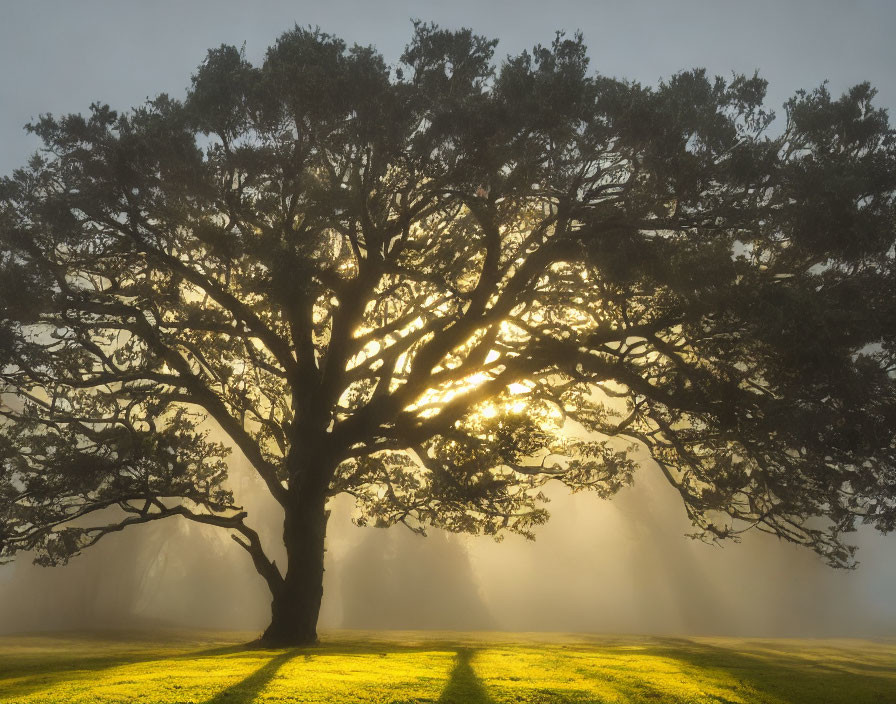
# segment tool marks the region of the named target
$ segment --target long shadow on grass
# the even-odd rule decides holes
[[[854,704],[896,701],[896,663],[891,667],[868,665],[859,660],[850,663],[855,671],[851,672],[840,665],[810,660],[782,652],[767,653],[741,650],[697,642],[688,639],[668,638],[661,640],[659,645],[646,647],[643,653],[681,662],[687,666],[714,679],[723,687],[732,685],[736,688],[754,692],[760,702],[768,696],[789,704],[813,703],[823,701],[832,704]]]
[[[102,672],[123,666],[143,664],[155,661],[166,661],[219,656],[257,650],[259,646],[255,643],[244,643],[201,650],[167,652],[155,650],[125,652],[121,654],[104,653],[66,656],[63,652],[49,653],[47,661],[29,662],[6,661],[0,660],[0,702],[35,694],[62,684],[73,683],[100,676]]]
[[[222,691],[208,701],[204,704],[248,704],[253,701],[276,675],[280,668],[304,650],[300,648],[296,648],[285,652],[273,658],[253,673],[241,681]]]
[[[13,701],[64,685],[72,685],[100,677],[103,672],[119,667],[154,662],[203,659],[257,652],[263,649],[257,642],[251,642],[191,650],[167,652],[154,649],[121,653],[73,654],[61,651],[48,651],[46,659],[21,661],[16,658],[0,658],[0,702]],[[450,650],[456,647],[455,643],[430,641],[409,645],[360,639],[325,643],[314,647],[301,649],[301,652],[320,654],[406,653],[436,649]],[[208,704],[238,704],[251,701],[253,691],[258,692],[276,675],[276,671],[298,652],[289,651],[274,657],[249,677],[216,695]]]
[[[10,697],[15,698],[35,693],[65,682],[73,682],[89,678],[103,671],[122,666],[154,660],[168,659],[165,655],[138,652],[121,655],[111,655],[103,654],[84,656],[54,662],[20,663],[0,663],[0,702]],[[10,683],[7,678],[18,680]]]
[[[481,681],[476,675],[472,668],[471,663],[476,651],[466,648],[457,649],[455,664],[448,681],[438,701],[439,704],[494,704]]]

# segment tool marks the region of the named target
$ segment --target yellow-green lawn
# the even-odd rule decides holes
[[[271,650],[241,645],[249,634],[102,634],[0,636],[0,702],[71,704],[112,702],[234,704],[253,702],[373,702],[380,703],[449,702],[464,704],[542,702],[648,702],[655,704],[690,702],[896,704],[896,640],[780,640],[762,639],[623,637],[528,634],[383,632],[342,632],[326,633],[318,647]]]

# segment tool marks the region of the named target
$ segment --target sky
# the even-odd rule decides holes
[[[117,108],[127,108],[161,92],[182,96],[207,49],[222,44],[245,45],[248,57],[257,61],[276,37],[294,24],[315,25],[352,43],[375,45],[391,62],[397,59],[410,36],[412,17],[451,27],[467,26],[484,35],[500,39],[498,58],[551,40],[556,30],[583,31],[596,72],[652,83],[676,71],[701,66],[718,75],[759,70],[770,82],[769,103],[776,109],[798,88],[813,88],[828,79],[834,94],[857,82],[868,80],[879,89],[880,105],[896,107],[896,48],[891,35],[896,22],[896,4],[888,0],[751,0],[631,0],[623,3],[604,0],[498,0],[458,0],[452,3],[330,0],[323,2],[260,0],[251,3],[232,0],[82,0],[73,3],[62,0],[0,0],[0,174],[17,167],[38,145],[23,135],[22,126],[42,113],[83,112],[93,100],[106,102]]]
[[[770,82],[768,105],[777,110],[797,88],[813,89],[827,79],[834,95],[865,79],[879,89],[877,103],[896,115],[896,3],[886,0],[628,1],[497,2],[461,0],[448,4],[386,0],[362,2],[196,1],[0,0],[0,174],[20,166],[39,145],[22,127],[43,113],[83,112],[96,100],[124,110],[162,92],[181,98],[207,49],[225,43],[244,46],[249,59],[257,62],[279,34],[295,25],[317,25],[351,43],[374,44],[390,62],[396,60],[411,35],[411,17],[454,28],[465,26],[499,40],[497,59],[552,40],[555,30],[583,31],[594,71],[651,84],[682,69],[705,66],[712,75],[759,71]],[[431,536],[427,541],[403,532],[352,528],[347,501],[336,501],[331,521],[323,624],[327,626],[496,628],[530,630],[776,635],[895,635],[896,621],[896,538],[858,532],[860,568],[852,572],[832,571],[810,553],[762,535],[749,535],[743,544],[717,548],[685,539],[688,524],[672,492],[646,460],[634,486],[609,502],[552,488],[552,519],[535,542]],[[0,630],[80,626],[84,621],[118,623],[127,615],[167,621],[251,629],[263,624],[268,597],[235,545],[195,526],[171,525],[115,536],[63,570],[37,569],[23,562],[0,568]],[[253,497],[251,480],[234,467],[235,479]]]

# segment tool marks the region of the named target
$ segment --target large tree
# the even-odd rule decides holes
[[[175,516],[223,528],[245,549],[273,595],[269,642],[314,641],[321,596],[328,498],[344,492],[357,499],[358,522],[499,535],[506,530],[527,535],[547,517],[538,488],[551,479],[607,497],[633,480],[632,445],[646,446],[701,536],[723,540],[754,528],[812,548],[833,566],[851,566],[854,552],[841,538],[861,521],[888,532],[896,523],[896,263],[896,139],[868,84],[833,99],[825,87],[795,94],[778,123],[763,106],[766,83],[758,77],[709,78],[702,70],[682,72],[652,88],[589,73],[582,37],[563,36],[493,67],[494,40],[419,23],[398,67],[390,68],[376,51],[299,27],[281,36],[258,67],[231,45],[209,51],[183,103],[163,95],[124,115],[96,103],[88,116],[42,117],[31,126],[45,148],[0,185],[0,460],[0,558],[32,550],[44,564],[62,563],[114,530]],[[225,457],[232,446],[245,456],[282,509],[286,564],[275,564],[227,484]]]

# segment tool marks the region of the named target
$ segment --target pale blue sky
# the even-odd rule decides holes
[[[631,0],[623,3],[606,0],[515,0],[457,0],[451,3],[413,2],[398,0],[332,0],[321,2],[202,0],[79,0],[0,0],[0,174],[19,165],[38,144],[24,135],[22,125],[43,112],[82,112],[96,99],[122,110],[160,92],[181,96],[207,48],[224,43],[245,44],[249,57],[258,60],[275,37],[294,23],[316,25],[351,42],[376,45],[390,61],[397,58],[410,35],[412,16],[451,27],[468,26],[480,33],[500,39],[498,57],[550,40],[555,29],[583,30],[595,70],[651,83],[680,69],[701,66],[720,74],[758,70],[771,81],[770,102],[776,109],[796,88],[811,88],[828,78],[835,93],[853,83],[868,79],[880,89],[880,104],[896,108],[896,45],[891,36],[896,24],[896,2],[883,0],[757,0],[736,3],[729,0]]]

